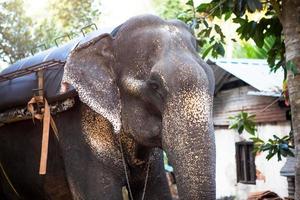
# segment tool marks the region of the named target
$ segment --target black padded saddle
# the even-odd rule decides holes
[[[45,66],[46,70],[44,72],[44,94],[49,103],[56,101],[65,99],[76,95],[76,91],[72,86],[64,93],[60,92],[61,85],[64,69],[64,64],[70,52],[80,44],[84,43],[96,37],[101,34],[106,33],[116,34],[120,26],[119,26],[113,30],[109,28],[94,31],[84,37],[83,36],[76,38],[61,46],[52,48],[18,61],[5,69],[0,74],[0,111],[20,106],[25,106],[34,94],[34,90],[38,88],[37,76],[34,70],[37,67]],[[47,69],[47,66],[52,66],[51,68]],[[13,74],[17,74],[14,78]],[[21,73],[25,74],[20,76]]]

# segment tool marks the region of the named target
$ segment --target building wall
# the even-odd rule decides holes
[[[274,102],[277,98],[265,96],[248,95],[248,91],[257,91],[253,87],[249,86],[245,86],[226,90],[222,90],[218,92],[214,98],[214,109],[213,116],[215,125],[228,125],[229,120],[228,117],[235,115],[242,110],[256,115],[256,122],[266,123],[267,122],[271,123],[272,122],[279,122],[286,121],[286,112],[287,108],[282,108],[278,106],[278,102]]]
[[[217,189],[217,198],[228,196],[235,196],[239,200],[247,199],[250,192],[270,190],[276,193],[282,197],[288,196],[287,186],[287,182],[285,177],[280,176],[280,171],[286,160],[278,161],[276,156],[271,159],[267,162],[266,157],[267,153],[263,153],[255,157],[256,169],[260,171],[262,175],[260,178],[262,180],[256,180],[256,185],[250,185],[237,183],[236,178],[236,170],[235,147],[235,142],[246,140],[249,138],[249,134],[245,133],[239,135],[235,130],[230,130],[225,126],[221,127],[215,127],[215,128],[217,159],[216,177]],[[289,122],[282,122],[278,123],[258,124],[258,135],[265,141],[270,138],[275,134],[280,137],[289,134],[290,128]]]

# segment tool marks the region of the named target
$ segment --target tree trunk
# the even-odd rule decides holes
[[[293,76],[292,72],[288,72],[288,87],[292,118],[294,135],[295,151],[296,160],[295,179],[295,199],[300,200],[300,0],[283,0],[282,2],[283,6],[281,22],[282,22],[284,34],[286,51],[286,61],[292,60],[297,67],[298,73]]]

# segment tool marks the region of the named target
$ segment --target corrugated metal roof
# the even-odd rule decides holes
[[[267,94],[273,94],[270,96],[276,96],[281,94],[282,82],[283,82],[284,74],[283,70],[279,70],[275,73],[270,72],[270,69],[266,60],[250,59],[215,59],[217,60],[212,60],[207,63],[212,62],[216,63],[214,67],[216,66],[224,70],[222,70],[219,70],[214,69],[216,78],[217,77],[216,83],[218,84],[222,78],[225,76],[224,69],[227,72],[242,80],[253,87],[257,89],[262,95]]]

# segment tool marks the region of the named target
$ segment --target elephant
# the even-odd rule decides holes
[[[197,42],[190,28],[184,23],[178,20],[165,20],[153,15],[141,15],[129,19],[119,27],[114,35],[108,33],[102,34],[75,48],[69,55],[64,68],[63,83],[72,85],[78,93],[74,107],[53,117],[59,132],[58,139],[51,133],[50,138],[47,175],[43,176],[38,175],[38,171],[41,135],[40,130],[41,124],[28,120],[7,124],[0,128],[0,159],[15,189],[23,199],[92,199],[122,200],[122,189],[127,188],[130,199],[166,200],[172,199],[164,171],[163,151],[165,151],[174,170],[180,199],[193,200],[204,200],[215,199],[216,194],[215,183],[215,147],[212,116],[212,106],[214,90],[214,75],[209,65],[198,56]],[[13,199],[13,192],[1,174],[1,192],[4,199]]]

